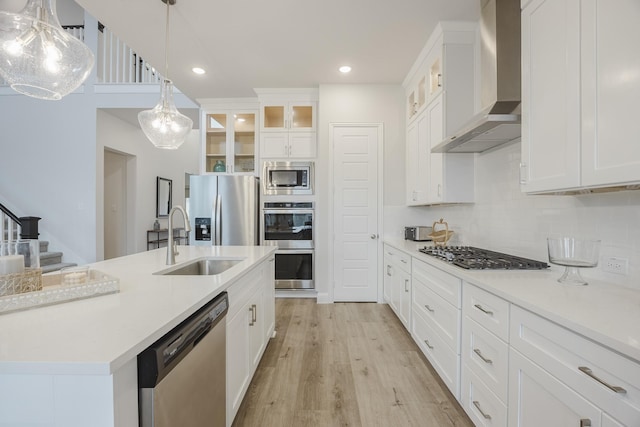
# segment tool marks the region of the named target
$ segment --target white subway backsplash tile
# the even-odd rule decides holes
[[[562,235],[602,239],[601,264],[605,255],[628,258],[629,267],[627,276],[603,272],[601,266],[583,271],[583,276],[640,289],[640,191],[631,191],[570,196],[526,195],[520,192],[519,179],[520,143],[515,143],[478,155],[476,159],[476,203],[471,205],[436,206],[430,207],[385,206],[385,236],[402,237],[404,225],[429,225],[443,217],[455,233],[451,243],[472,245],[547,261],[546,237]]]

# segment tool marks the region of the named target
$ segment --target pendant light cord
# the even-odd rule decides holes
[[[167,9],[166,14],[166,23],[165,46],[165,80],[169,80],[168,73],[169,66],[168,63],[169,38],[169,15],[170,1],[166,0]]]

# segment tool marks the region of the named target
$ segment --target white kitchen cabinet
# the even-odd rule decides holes
[[[470,418],[479,426],[507,426],[508,378],[509,302],[465,282],[463,286],[462,321],[462,342],[461,363],[462,367],[461,384],[461,403]]]
[[[261,131],[282,131],[303,132],[316,131],[316,102],[274,100],[261,102]]]
[[[274,158],[312,158],[316,157],[316,132],[298,132],[294,133],[282,132],[262,132],[260,141],[261,158],[267,159]]]
[[[412,270],[411,274],[413,295],[410,332],[415,341],[456,398],[460,399],[460,312],[461,280],[414,257],[412,261]]]
[[[521,189],[528,193],[558,192],[603,187],[625,187],[640,182],[640,146],[629,142],[629,138],[640,133],[640,124],[633,112],[640,93],[640,85],[628,74],[640,71],[640,57],[628,53],[636,50],[635,41],[640,38],[640,11],[635,0],[618,0],[614,7],[602,0],[531,0],[522,11],[522,36],[523,80]]]
[[[411,255],[385,244],[384,248],[385,260],[384,295],[386,300],[404,326],[408,329],[410,324],[411,308],[411,293],[412,289],[411,272]]]
[[[202,150],[201,169],[202,173],[224,173],[255,174],[258,160],[258,120],[259,116],[258,103],[231,102],[204,103],[202,111]]]
[[[274,306],[275,297],[274,290],[273,261],[267,260],[253,270],[228,289],[229,299],[229,312],[227,316],[227,426],[231,425],[239,408],[260,360],[265,351],[268,340],[273,334],[274,317],[275,313]]]
[[[428,105],[426,111],[428,132],[427,155],[429,159],[428,174],[428,189],[427,198],[428,204],[453,203],[469,203],[474,201],[474,155],[470,153],[449,154],[445,153],[431,153],[431,149],[440,143],[445,138],[446,128],[449,132],[453,132],[457,129],[451,125],[451,120],[446,120],[444,103],[447,102],[445,94],[443,92]],[[456,113],[448,112],[447,117],[452,117]]]
[[[448,135],[456,131],[474,114],[476,87],[474,73],[476,58],[476,23],[452,22],[440,22],[403,83],[408,97],[407,141],[406,156],[407,163],[406,182],[407,193],[406,202],[409,206],[448,203],[460,203],[473,202],[474,188],[474,154],[449,154],[431,153],[431,148],[436,146]]]
[[[317,116],[318,94],[317,89],[255,89],[260,102],[260,148],[261,158],[315,158],[317,151]]]
[[[406,155],[406,202],[408,206],[424,205],[428,202],[430,166],[430,147],[428,139],[429,135],[428,122],[427,114],[423,111],[418,118],[409,125],[407,132]]]
[[[510,426],[545,425],[555,426],[578,425],[581,419],[589,419],[592,426],[600,425],[601,418],[607,420],[606,424],[633,426],[640,426],[640,365],[577,334],[516,306],[512,306],[510,326],[510,381],[509,390]]]
[[[516,427],[565,427],[569,426],[584,427],[600,427],[601,414],[597,407],[563,384],[540,367],[522,355],[518,351],[511,349],[510,353],[509,426]]]

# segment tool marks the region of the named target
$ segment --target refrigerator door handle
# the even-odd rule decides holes
[[[218,194],[216,197],[215,210],[215,238],[214,245],[221,245],[222,232],[221,227],[221,213],[222,209],[221,204],[222,203],[221,199],[221,195]]]

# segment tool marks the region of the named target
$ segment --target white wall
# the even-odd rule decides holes
[[[98,218],[97,229],[103,230],[104,219],[103,214],[104,148],[133,156],[135,175],[133,193],[128,196],[133,204],[134,220],[127,224],[128,232],[134,236],[132,253],[146,250],[146,230],[151,230],[156,217],[155,207],[156,201],[156,176],[172,179],[173,205],[184,205],[185,173],[198,174],[200,151],[199,130],[193,130],[183,145],[176,150],[163,150],[155,148],[146,138],[140,128],[110,114],[108,108],[97,112],[97,143],[96,162],[97,184],[96,198]],[[102,255],[104,236],[99,232],[97,237],[98,253],[98,260]],[[166,228],[167,219],[160,219],[161,227]],[[181,224],[181,219],[176,216],[176,224]]]
[[[632,191],[574,196],[529,196],[520,192],[519,181],[520,142],[515,142],[488,152],[478,154],[476,160],[476,204],[460,206],[426,207],[385,206],[386,236],[402,237],[403,225],[430,225],[442,216],[456,233],[450,244],[465,244],[547,261],[546,237],[562,235],[602,239],[600,266],[594,269],[583,270],[581,275],[640,289],[640,201],[640,191]],[[628,276],[602,272],[603,259],[610,256],[629,258],[629,268]],[[563,269],[552,265],[556,269]]]
[[[330,193],[327,185],[329,181],[327,173],[329,165],[329,123],[384,123],[384,176],[391,176],[400,173],[404,176],[404,157],[393,156],[392,153],[400,151],[404,154],[404,92],[400,85],[332,85],[326,84],[319,87],[318,152],[316,163],[316,241],[315,279],[318,301],[326,302],[330,295],[329,285],[331,281],[329,274],[330,260],[328,256],[330,241],[328,237],[328,223],[330,216],[328,210]],[[404,181],[389,179],[384,181],[384,203],[400,203],[397,195],[404,195]]]
[[[83,263],[95,260],[96,211],[95,202],[96,177],[95,172],[95,109],[92,98],[74,93],[58,101],[43,101],[17,94],[0,96],[0,127],[2,131],[0,139],[0,199],[19,216],[36,216],[44,218],[40,222],[40,239],[52,241],[52,250],[63,251],[67,260]]]

